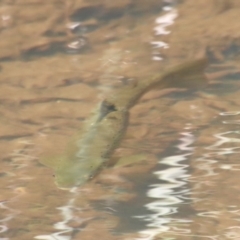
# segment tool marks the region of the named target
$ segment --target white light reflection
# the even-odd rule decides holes
[[[239,171],[240,169],[240,164],[233,164],[229,165],[225,164],[221,164],[219,167],[219,168],[227,170],[235,171]]]
[[[81,22],[71,22],[67,24],[66,23],[66,27],[72,30],[73,30],[80,26],[81,24]]]
[[[177,18],[178,14],[176,9],[168,8],[168,12],[162,16],[157,18],[155,21],[157,25],[154,29],[156,35],[168,35],[171,31],[165,29],[169,26],[173,24],[175,19]]]
[[[148,229],[139,232],[141,237],[136,240],[152,240],[157,235],[161,233],[172,231],[179,234],[188,233],[186,234],[191,234],[189,228],[180,229],[175,226],[169,226],[175,223],[190,224],[192,221],[188,219],[177,219],[170,216],[178,212],[178,204],[183,203],[185,199],[187,199],[186,195],[189,195],[189,190],[186,185],[187,185],[189,175],[188,172],[188,165],[182,161],[187,160],[189,156],[193,154],[194,147],[190,146],[195,142],[195,138],[191,131],[188,132],[181,132],[180,144],[177,145],[177,149],[181,152],[178,155],[170,156],[160,160],[159,164],[169,165],[169,168],[162,170],[154,172],[154,173],[161,182],[158,184],[154,184],[150,185],[150,188],[147,193],[148,197],[155,199],[154,201],[145,205],[145,207],[153,213],[148,215],[142,216],[136,216],[134,217],[139,218],[149,223],[147,225]],[[189,129],[189,126],[184,129]]]
[[[228,239],[239,239],[240,237],[240,227],[238,226],[231,226],[233,227],[228,227],[226,233],[224,234],[227,238]]]
[[[206,172],[207,173],[201,176],[202,180],[202,181],[198,182],[195,183],[196,186],[200,184],[202,184],[203,180],[203,177],[207,177],[217,175],[220,173],[215,171],[217,167],[224,170],[239,171],[240,169],[240,164],[224,163],[223,164],[219,163],[218,156],[231,155],[240,153],[240,131],[229,131],[225,132],[212,135],[217,139],[218,139],[215,143],[207,147],[204,149],[209,150],[209,152],[205,152],[202,157],[195,160],[197,164],[196,166],[198,169]],[[235,135],[239,135],[239,138],[233,137],[228,137],[234,134]],[[231,144],[234,146],[229,147],[223,146],[227,144]]]
[[[222,112],[218,114],[221,116],[235,116],[240,114],[240,112],[238,111],[234,111],[230,112]],[[228,120],[226,121],[222,121],[223,124],[240,124],[240,120],[230,120],[230,121]]]
[[[218,115],[224,116],[228,116],[239,115],[240,113],[239,111],[235,111],[231,112],[222,112]]]
[[[19,211],[13,209],[8,207],[6,204],[8,202],[3,202],[5,201],[1,202],[0,203],[0,209],[4,209],[8,211],[9,212],[5,218],[0,219],[0,233],[3,233],[8,231],[9,229],[7,225],[8,225],[7,223],[12,219],[18,214],[19,214]],[[0,238],[0,240],[9,240],[9,238]]]
[[[79,192],[75,191],[78,189],[75,187],[71,189],[70,192],[73,193],[73,197],[68,201],[66,205],[59,207],[56,209],[60,210],[63,220],[58,222],[53,225],[56,230],[61,230],[52,234],[46,235],[39,235],[34,237],[35,239],[48,240],[68,240],[72,239],[72,236],[71,235],[74,229],[67,224],[73,219],[74,219],[74,212],[81,210],[81,209],[74,206],[74,202],[79,193]],[[80,222],[83,220],[79,219]],[[68,235],[66,234],[69,233]]]
[[[195,160],[197,164],[196,166],[198,169],[206,172],[205,174],[200,177],[204,178],[202,177],[207,177],[217,175],[220,173],[216,172],[216,164],[221,169],[227,170],[236,171],[240,170],[240,164],[218,164],[218,161],[217,156],[219,156],[240,153],[240,138],[226,137],[231,134],[236,134],[240,136],[240,131],[228,131],[222,133],[214,134],[213,136],[218,139],[215,143],[205,148],[206,150],[210,150],[209,152],[205,152],[202,157]],[[224,147],[223,145],[227,144],[231,144],[230,143],[235,145],[231,147]],[[203,181],[199,181],[201,182],[196,182],[195,185],[202,184]]]
[[[223,121],[224,124],[240,124],[240,120],[232,120],[230,121]]]
[[[170,6],[166,6],[161,9],[166,12],[165,14],[155,19],[156,26],[154,28],[154,32],[156,36],[165,35],[167,35],[171,33],[171,31],[167,29],[169,26],[173,24],[178,15],[178,13],[176,9]],[[169,48],[169,46],[167,43],[157,40],[159,41],[152,41],[151,44],[152,44],[154,49],[158,48],[159,49],[163,48],[164,49]],[[164,59],[160,56],[160,52],[156,52],[156,50],[153,54],[152,60],[157,61]],[[173,4],[173,1],[164,1],[169,4]]]
[[[153,213],[146,216],[138,216],[141,220],[148,222],[147,229],[139,232],[141,236],[136,240],[152,240],[156,238],[156,235],[167,234],[181,235],[186,237],[189,236],[205,239],[211,239],[218,240],[220,235],[207,236],[203,234],[199,235],[195,235],[191,230],[190,226],[193,220],[189,219],[178,219],[171,217],[171,215],[178,212],[178,204],[184,203],[184,200],[201,201],[199,198],[193,198],[189,199],[189,195],[190,190],[186,188],[187,181],[192,181],[196,177],[188,175],[187,166],[183,161],[187,159],[193,152],[194,148],[192,145],[195,140],[193,135],[190,129],[186,127],[185,130],[189,129],[188,132],[182,133],[181,143],[177,146],[181,153],[174,156],[170,156],[163,159],[159,164],[167,164],[170,168],[160,171],[153,172],[162,183],[151,185],[151,189],[147,192],[148,196],[157,200],[144,206]],[[194,181],[195,189],[203,189],[199,186],[203,184],[206,186],[214,184],[209,177],[219,175],[219,171],[215,171],[220,168],[230,171],[240,171],[240,164],[225,163],[221,164],[219,162],[219,156],[238,154],[240,151],[240,131],[225,131],[225,132],[214,134],[216,140],[209,146],[205,147],[202,155],[200,158],[193,160],[196,162],[195,167],[199,170],[201,170],[200,180]],[[208,219],[212,218],[218,220],[222,215],[221,211],[203,211],[198,213],[197,216]],[[240,230],[235,227],[227,228],[224,235],[229,239],[239,239],[240,234]],[[220,114],[225,116],[234,115],[238,115],[240,112],[227,112]],[[239,214],[239,210],[228,211],[235,215]],[[236,221],[240,221],[238,216],[234,218]],[[183,226],[181,229],[178,227]]]
[[[210,211],[206,212],[198,213],[198,216],[205,217],[215,218],[218,219],[220,215],[220,212],[218,211]]]
[[[218,155],[229,154],[236,153],[236,151],[235,150],[240,148],[240,146],[234,147],[222,147],[223,144],[228,143],[240,143],[240,138],[227,137],[224,135],[233,134],[239,134],[240,136],[240,132],[238,131],[229,131],[213,135],[220,140],[216,142],[216,143],[208,147],[206,147],[206,149],[216,151],[217,156]]]

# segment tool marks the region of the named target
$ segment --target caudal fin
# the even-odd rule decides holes
[[[207,79],[204,73],[208,63],[208,59],[206,58],[200,58],[202,59],[197,59],[185,62],[176,66],[171,67],[166,69],[163,73],[162,81],[160,81],[160,83],[159,87],[164,88],[199,88],[203,87],[207,85]]]
[[[199,88],[203,87],[207,85],[207,79],[204,73],[204,71],[206,68],[208,63],[208,59],[206,58],[200,58],[202,59],[198,59],[190,61],[185,62],[176,66],[170,67],[171,68],[165,70],[162,74],[155,75],[148,83],[149,86],[162,89],[163,88]]]

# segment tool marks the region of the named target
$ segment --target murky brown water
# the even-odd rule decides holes
[[[202,239],[223,240],[240,238],[239,215],[239,152],[240,147],[239,114],[240,61],[239,54],[240,24],[238,20],[240,12],[240,3],[236,0],[207,0],[195,1],[187,0],[179,2],[159,0],[90,1],[84,0],[59,1],[19,0],[14,1],[2,0],[0,4],[0,133],[1,166],[0,173],[0,240],[12,240],[45,239],[49,240],[100,239],[143,239],[147,240],[168,239]],[[83,186],[69,191],[58,189],[54,183],[53,171],[39,163],[39,159],[60,154],[96,105],[109,92],[122,86],[125,82],[145,79],[160,71],[167,65],[192,59],[202,54],[209,58],[209,65],[205,72],[210,83],[206,88],[195,91],[187,90],[154,91],[147,93],[131,111],[131,118],[126,137],[111,159],[123,158],[132,164],[104,169],[97,177]]]

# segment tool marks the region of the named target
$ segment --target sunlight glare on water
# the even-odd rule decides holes
[[[171,33],[171,31],[166,29],[173,24],[174,24],[174,21],[177,17],[178,16],[177,9],[176,9],[171,6],[169,6],[162,9],[166,12],[163,16],[158,17],[155,21],[155,22],[157,26],[154,27],[154,31],[156,36],[167,35]],[[163,59],[160,55],[161,48],[165,49],[169,48],[169,47],[168,43],[161,41],[151,41],[151,45],[152,44],[154,49],[155,49],[154,53],[152,54],[154,55],[152,59],[156,61],[162,60]],[[157,48],[158,50],[157,52],[156,50]]]
[[[211,145],[204,147],[201,153],[202,157],[196,157],[195,151],[201,146],[195,147],[197,137],[195,137],[193,132],[181,132],[182,137],[178,140],[182,142],[177,145],[178,155],[166,157],[160,160],[159,164],[168,165],[167,169],[154,172],[158,179],[165,183],[150,185],[146,196],[156,199],[144,206],[153,213],[148,215],[140,216],[134,216],[145,221],[147,228],[139,233],[141,237],[135,239],[144,239],[148,240],[159,239],[179,239],[179,237],[187,237],[199,239],[207,239],[218,240],[222,235],[227,239],[239,239],[240,233],[238,225],[240,213],[240,206],[230,195],[225,197],[230,197],[229,202],[224,208],[220,200],[215,200],[214,192],[223,191],[232,194],[228,188],[228,184],[219,185],[216,179],[222,179],[219,171],[226,171],[227,175],[232,173],[233,178],[238,176],[233,172],[240,170],[240,165],[235,160],[239,153],[240,143],[240,132],[236,130],[213,134],[215,141]],[[220,219],[224,217],[229,222],[230,226],[226,224],[225,228],[220,231],[212,231],[212,235],[200,231],[198,235],[193,229],[193,225],[200,224],[206,225],[209,219]],[[188,217],[187,212],[183,213],[185,217],[180,217],[183,205],[195,208],[196,213],[195,217]],[[226,112],[218,114],[222,117],[239,115],[239,112]],[[193,172],[189,170],[189,163],[188,159],[192,161],[191,165],[194,170]],[[204,212],[203,205],[209,206]],[[231,187],[239,189],[236,184]],[[227,161],[221,158],[227,156]],[[196,175],[194,171],[202,173]],[[215,189],[210,188],[215,185]],[[204,195],[208,193],[209,197]],[[224,120],[220,121],[225,124]],[[234,128],[233,124],[230,128]],[[205,186],[205,190],[201,187]],[[232,177],[228,176],[229,180]]]
[[[170,217],[174,214],[178,212],[178,208],[177,204],[183,203],[189,194],[190,190],[186,187],[188,180],[189,175],[188,170],[189,165],[184,162],[191,156],[194,149],[193,145],[195,141],[195,138],[192,132],[181,132],[182,137],[179,139],[180,143],[176,147],[180,152],[181,154],[170,156],[160,160],[159,165],[163,164],[170,167],[164,170],[154,172],[158,179],[165,182],[165,183],[156,184],[149,186],[150,188],[147,193],[147,196],[158,200],[145,205],[147,209],[154,213],[147,216],[135,216],[141,218],[148,223],[147,224],[148,229],[140,232],[143,237],[138,239],[143,239],[152,240],[157,235],[163,233],[169,232],[173,229],[170,228],[171,224],[183,223],[186,224],[192,220]],[[177,229],[181,232],[183,230]],[[190,127],[185,127],[188,129]]]
[[[60,212],[61,218],[62,216],[62,221],[56,222],[53,226],[53,228],[61,231],[58,231],[49,235],[39,235],[34,237],[35,239],[50,240],[68,240],[72,239],[71,234],[74,230],[74,228],[70,226],[69,227],[69,223],[72,219],[76,218],[76,214],[77,212],[81,212],[83,210],[78,206],[77,208],[74,203],[77,197],[79,197],[79,192],[77,192],[77,188],[74,187],[68,191],[71,192],[72,196],[67,202],[67,204],[63,206],[57,208]],[[80,223],[84,221],[86,221],[86,219],[78,219],[79,224]]]
[[[240,212],[239,161],[240,145],[239,62],[240,46],[239,21],[235,20],[240,14],[239,0],[192,1],[150,0],[105,1],[101,0],[57,1],[22,0],[16,1],[2,0],[0,6],[0,161],[0,240],[28,240],[32,239],[53,240],[103,239],[108,240],[199,240],[203,239],[218,240],[240,239]],[[153,91],[147,93],[132,109],[126,137],[110,159],[97,176],[80,186],[67,191],[60,188],[55,183],[57,170],[64,167],[63,155],[68,164],[81,148],[75,149],[75,138],[80,138],[84,120],[89,119],[94,110],[102,100],[119,88],[131,89],[138,85],[138,81],[146,81],[166,67],[186,61],[191,62],[199,57],[207,58],[209,63],[205,73],[208,83],[205,89],[167,89],[168,93]],[[117,160],[125,158],[125,166],[114,165]],[[194,84],[198,82],[198,77],[192,77]],[[42,159],[47,159],[48,164],[44,165]]]

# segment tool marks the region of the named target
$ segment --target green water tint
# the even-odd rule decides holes
[[[206,84],[206,80],[204,76],[204,69],[207,64],[207,59],[200,59],[189,61],[179,65],[167,68],[160,73],[144,81],[140,81],[134,86],[125,86],[115,91],[105,98],[103,102],[99,104],[89,119],[85,121],[81,136],[75,141],[71,142],[62,156],[39,160],[41,163],[54,169],[55,173],[55,181],[58,187],[63,188],[68,188],[81,185],[96,175],[107,163],[113,151],[117,148],[125,133],[127,128],[130,108],[134,106],[137,102],[144,94],[152,89],[174,88],[178,87],[182,88],[197,87],[202,86]],[[129,164],[126,158],[121,165],[121,166]],[[138,159],[142,160],[142,157],[136,157],[135,163]]]

